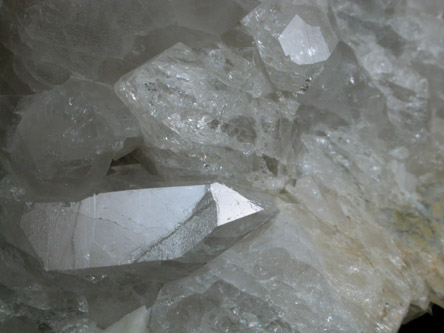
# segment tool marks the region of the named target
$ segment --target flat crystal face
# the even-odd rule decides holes
[[[241,22],[248,32],[252,36],[260,54],[270,79],[279,90],[286,91],[296,91],[302,88],[307,79],[311,79],[317,75],[322,67],[322,62],[328,58],[337,43],[338,38],[328,17],[328,9],[322,4],[313,2],[282,0],[284,1],[268,1],[259,6],[246,16]]]
[[[331,53],[319,27],[315,27],[311,26],[305,22],[296,14],[279,37],[279,41],[286,56],[290,57],[292,61],[299,65],[308,65],[313,64],[327,60]]]
[[[210,188],[212,195],[217,207],[217,225],[220,226],[231,222],[246,216],[259,212],[263,209],[244,197],[238,193],[223,185],[218,183],[215,183],[210,186]]]
[[[99,332],[110,325],[110,331],[159,332],[395,332],[404,323],[427,311],[431,302],[444,307],[444,95],[443,0],[414,1],[354,0],[64,0],[0,0],[0,291],[0,331]]]
[[[6,24],[4,42],[16,55],[17,61],[14,67],[19,77],[25,79],[34,91],[42,91],[62,83],[72,75],[79,76],[112,84],[119,77],[153,56],[178,42],[186,42],[195,45],[204,44],[210,40],[217,40],[218,36],[232,27],[246,14],[260,2],[253,0],[227,0],[222,3],[216,0],[201,1],[197,0],[177,0],[165,1],[159,0],[129,1],[109,0],[99,3],[93,0],[79,2],[71,1],[55,4],[50,1],[41,0],[33,2],[26,1],[19,4],[8,1],[3,8],[2,21]]]
[[[131,264],[147,261],[156,261],[177,259],[183,256],[217,228],[257,213],[264,209],[225,185],[216,183],[209,185],[157,188],[104,193],[92,196],[76,203],[65,204],[61,203],[36,203],[33,209],[23,215],[20,225],[35,251],[43,261],[45,269],[51,271],[60,271]],[[231,238],[239,237],[238,231],[234,230]]]

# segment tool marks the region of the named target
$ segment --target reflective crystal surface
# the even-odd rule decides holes
[[[272,216],[273,212],[261,213],[266,207],[261,207],[228,187],[218,183],[207,185],[133,190],[98,194],[75,203],[39,203],[23,215],[20,225],[37,255],[43,260],[44,269],[60,271],[169,260],[182,260],[195,263],[204,261],[206,257],[219,252],[230,245],[237,239],[259,226]],[[218,243],[217,247],[211,248],[212,243]]]
[[[267,1],[247,15],[241,22],[252,37],[264,63],[265,67],[272,82],[281,91],[298,91],[304,88],[307,79],[310,79],[317,75],[322,67],[322,62],[326,60],[334,48],[338,40],[335,32],[327,15],[328,11],[326,1],[304,1],[285,0],[281,1]]]
[[[29,84],[34,91],[42,91],[65,81],[71,74],[80,75],[111,84],[121,75],[158,53],[180,41],[195,45],[213,39],[233,26],[259,2],[255,0],[227,0],[222,3],[216,0],[201,1],[197,0],[129,0],[123,2],[119,0],[93,1],[67,1],[60,4],[45,0],[16,2],[12,0],[6,0],[1,14],[4,43],[17,55],[14,67],[18,76]]]
[[[31,247],[27,252],[39,258],[45,270],[54,273],[59,279],[70,281],[63,289],[79,294],[86,293],[89,304],[90,317],[102,327],[110,325],[117,319],[112,313],[122,315],[140,305],[151,305],[163,283],[185,276],[222,252],[248,233],[270,220],[276,212],[272,201],[265,196],[242,194],[220,183],[204,185],[131,190],[98,194],[78,202],[68,203],[36,203],[21,216],[20,227]],[[105,291],[109,288],[119,288],[109,295]],[[119,299],[119,309],[115,309],[115,298]]]

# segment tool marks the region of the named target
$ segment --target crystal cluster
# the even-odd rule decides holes
[[[97,332],[396,332],[402,324],[427,311],[431,302],[444,307],[444,71],[444,3],[440,0],[363,1],[347,0],[186,0],[22,1],[0,0],[0,166],[0,331]]]

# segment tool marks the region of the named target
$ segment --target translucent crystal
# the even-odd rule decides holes
[[[47,1],[2,1],[0,8],[0,222],[0,331],[37,329],[60,332],[100,331],[118,320],[109,330],[168,332],[283,332],[310,331],[396,332],[401,324],[427,311],[430,302],[444,306],[444,204],[443,199],[444,121],[442,84],[444,80],[443,2],[439,0],[416,1],[294,0],[211,0]],[[266,226],[255,228],[273,216],[273,201],[279,207],[280,213]],[[222,184],[239,184],[234,189]]]
[[[280,206],[281,212],[278,218],[265,230],[258,234],[252,234],[210,263],[205,268],[186,278],[166,285],[160,293],[153,309],[149,329],[155,331],[174,332],[181,328],[187,331],[228,331],[288,332],[309,330],[320,331],[324,329],[351,331],[370,330],[370,321],[357,316],[350,303],[340,299],[330,287],[322,273],[323,269],[317,259],[316,250],[309,235],[300,225],[303,220],[309,219],[302,211],[285,204]],[[185,315],[189,319],[184,321]]]
[[[297,1],[286,0],[282,1],[268,1],[255,9],[242,20],[242,24],[253,38],[272,82],[279,90],[288,91],[299,91],[305,86],[306,80],[315,77],[322,68],[322,62],[327,59],[337,43],[337,38],[327,16],[327,10],[324,2]]]
[[[146,307],[141,307],[126,315],[120,320],[109,327],[103,330],[99,328],[95,327],[95,325],[91,324],[88,329],[88,333],[119,333],[123,332],[142,333],[148,333],[148,329],[147,327],[150,314],[150,309],[146,309]]]
[[[265,221],[256,215],[264,209],[226,186],[215,183],[209,186],[170,187],[166,188],[133,190],[98,194],[73,204],[50,203],[35,204],[34,208],[22,216],[21,225],[35,251],[43,261],[45,269],[61,271],[137,263],[148,261],[177,260],[184,256],[202,242],[208,246],[214,238],[221,242],[225,241],[228,245]],[[232,222],[246,217],[256,213],[255,218],[249,222]],[[203,254],[193,253],[191,261],[200,262],[199,256],[206,256],[204,247]],[[209,252],[222,250],[212,249]]]
[[[71,73],[77,73],[92,79],[97,79],[111,83],[128,70],[128,63],[134,67],[145,61],[151,56],[180,41],[187,42],[196,41],[195,35],[210,36],[214,40],[222,33],[230,28],[259,2],[255,1],[214,1],[179,0],[165,1],[151,0],[143,1],[133,0],[125,1],[109,0],[99,3],[95,1],[68,1],[63,3],[40,0],[33,3],[23,3],[21,12],[17,11],[15,1],[6,1],[2,19],[10,25],[4,30],[9,30],[13,33],[5,37],[9,46],[18,57],[15,68],[19,76],[29,82],[35,91],[45,90],[68,79]],[[159,45],[156,35],[163,39]],[[14,34],[19,38],[11,38]]]
[[[52,198],[72,200],[88,193],[93,185],[99,181],[106,173],[112,158],[118,158],[133,149],[139,134],[137,122],[109,87],[89,81],[72,79],[64,84],[44,93],[28,97],[22,100],[17,109],[22,117],[7,148],[9,152],[12,171],[17,182],[38,198],[47,200]]]
[[[147,154],[161,170],[169,165],[176,164],[195,173],[233,177],[237,173],[246,174],[255,170],[260,163],[261,157],[252,154],[257,152],[257,142],[263,139],[259,136],[262,126],[267,126],[266,121],[277,122],[279,118],[278,113],[267,116],[254,109],[253,98],[269,93],[272,89],[265,75],[256,65],[254,51],[250,48],[241,53],[235,52],[221,43],[210,49],[200,49],[196,51],[182,44],[178,44],[119,80],[115,86],[116,92],[139,120],[143,131],[148,148]],[[244,165],[240,167],[238,161],[244,160]],[[180,162],[173,161],[178,158]]]
[[[185,276],[219,254],[245,235],[270,220],[275,212],[274,206],[268,197],[246,192],[247,197],[222,184],[214,183],[209,185],[133,190],[98,194],[76,203],[37,203],[22,216],[20,226],[32,247],[31,254],[35,253],[43,263],[43,267],[60,278],[72,280],[64,289],[87,297],[90,317],[101,327],[106,327],[136,307],[144,304],[148,306],[154,302],[158,291],[163,283]],[[119,288],[114,292],[108,292],[111,287]]]

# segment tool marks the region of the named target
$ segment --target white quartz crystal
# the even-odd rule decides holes
[[[177,259],[183,256],[217,228],[257,213],[264,209],[233,190],[219,183],[209,185],[157,188],[104,193],[87,198],[78,203],[63,204],[59,203],[43,203],[35,204],[34,208],[23,215],[21,226],[35,251],[43,261],[45,269],[58,271],[129,264],[138,262]],[[216,212],[212,213],[211,200],[214,202]],[[232,239],[238,238],[243,234],[233,234]],[[209,212],[203,214],[204,209]]]
[[[146,309],[146,307],[141,307],[126,315],[120,320],[109,327],[103,330],[99,328],[95,327],[95,325],[91,324],[87,332],[90,333],[120,333],[124,332],[139,333],[148,333],[148,329],[147,327],[150,313],[150,309]]]
[[[324,61],[329,57],[331,53],[319,27],[313,27],[306,23],[296,14],[279,37],[279,41],[284,51],[285,55],[289,56],[291,60],[300,65],[307,65],[319,62]]]
[[[444,3],[440,0],[415,1],[355,0],[105,0],[27,1],[4,0],[0,2],[0,248],[0,331],[40,330],[62,332],[115,331],[176,332],[397,332],[402,324],[427,311],[431,302],[444,307],[444,94]]]
[[[134,149],[139,133],[137,121],[126,109],[108,86],[85,80],[71,79],[62,85],[40,94],[29,96],[21,100],[16,110],[21,117],[14,134],[7,146],[10,156],[11,167],[17,181],[37,198],[45,200],[52,199],[77,199],[89,193],[91,187],[105,175],[112,158],[119,158]]]
[[[13,12],[18,5],[8,0],[5,5],[2,21],[9,24],[6,30],[12,30],[5,38],[8,45],[17,57],[15,69],[20,77],[29,83],[32,89],[36,91],[44,90],[55,84],[63,83],[73,73],[104,82],[111,83],[127,71],[145,61],[145,57],[151,57],[180,41],[198,44],[210,39],[215,40],[221,34],[236,24],[239,20],[260,2],[255,0],[226,0],[222,2],[217,0],[170,0],[166,1],[152,0],[108,0],[101,2],[93,0],[57,2],[42,0],[30,2],[25,1],[22,5],[24,16]]]
[[[248,215],[256,213],[264,209],[260,207],[249,200],[245,198],[238,193],[223,185],[218,183],[215,183],[210,186],[212,195],[216,203],[217,207],[217,221],[218,226],[234,221]]]
[[[337,37],[328,17],[325,2],[319,1],[307,1],[282,0],[278,1],[269,1],[265,2],[250,13],[242,20],[242,24],[253,38],[272,82],[279,90],[288,91],[297,91],[303,88],[307,79],[311,79],[317,75],[322,67],[322,62],[327,59],[337,42]]]

